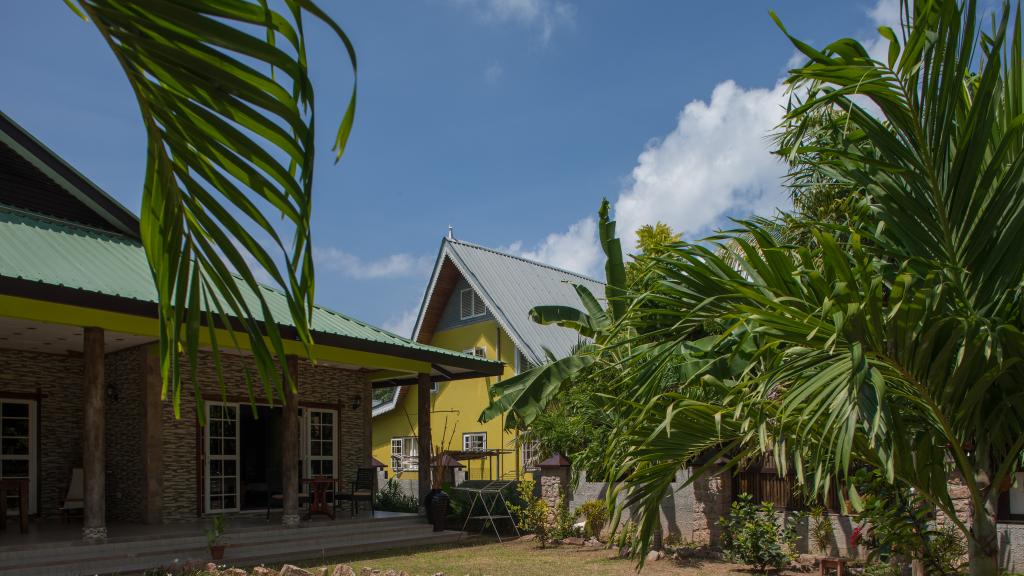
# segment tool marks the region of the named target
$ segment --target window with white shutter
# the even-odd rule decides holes
[[[467,288],[460,291],[460,319],[464,320],[481,316],[486,315],[486,306],[482,300],[473,289]]]

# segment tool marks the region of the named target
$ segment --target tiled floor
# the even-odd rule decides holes
[[[65,524],[57,520],[31,520],[28,534],[20,534],[16,519],[8,519],[6,530],[0,531],[0,550],[27,547],[58,543],[68,544],[80,541],[82,526],[80,519],[73,519]],[[151,525],[116,522],[108,524],[108,543],[124,542],[180,536],[198,536],[204,534],[211,520],[204,518],[190,522],[159,525]],[[242,513],[226,517],[227,533],[240,533],[270,529],[280,526],[280,513],[273,513],[268,521],[264,512],[256,513]],[[322,516],[315,516],[308,521],[303,513],[301,527],[320,526],[331,523],[350,523],[365,522],[380,519],[414,515],[391,512],[378,512],[371,518],[369,511],[362,511],[354,518],[346,511],[339,509],[335,520]]]

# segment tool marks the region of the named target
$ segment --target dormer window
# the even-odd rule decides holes
[[[460,295],[460,319],[464,320],[479,317],[486,314],[486,306],[482,300],[472,288],[462,289]]]

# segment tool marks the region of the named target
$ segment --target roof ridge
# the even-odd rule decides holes
[[[472,248],[478,249],[498,255],[517,260],[536,266],[545,268],[589,281],[604,285],[605,283],[592,277],[552,265],[502,251],[482,245],[445,236],[443,241],[456,244],[460,244]]]

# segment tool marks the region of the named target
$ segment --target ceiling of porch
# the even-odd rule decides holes
[[[0,348],[58,354],[81,353],[83,349],[83,327],[30,321],[7,317],[0,317]],[[105,335],[105,349],[107,353],[155,341],[150,337],[107,331]]]

